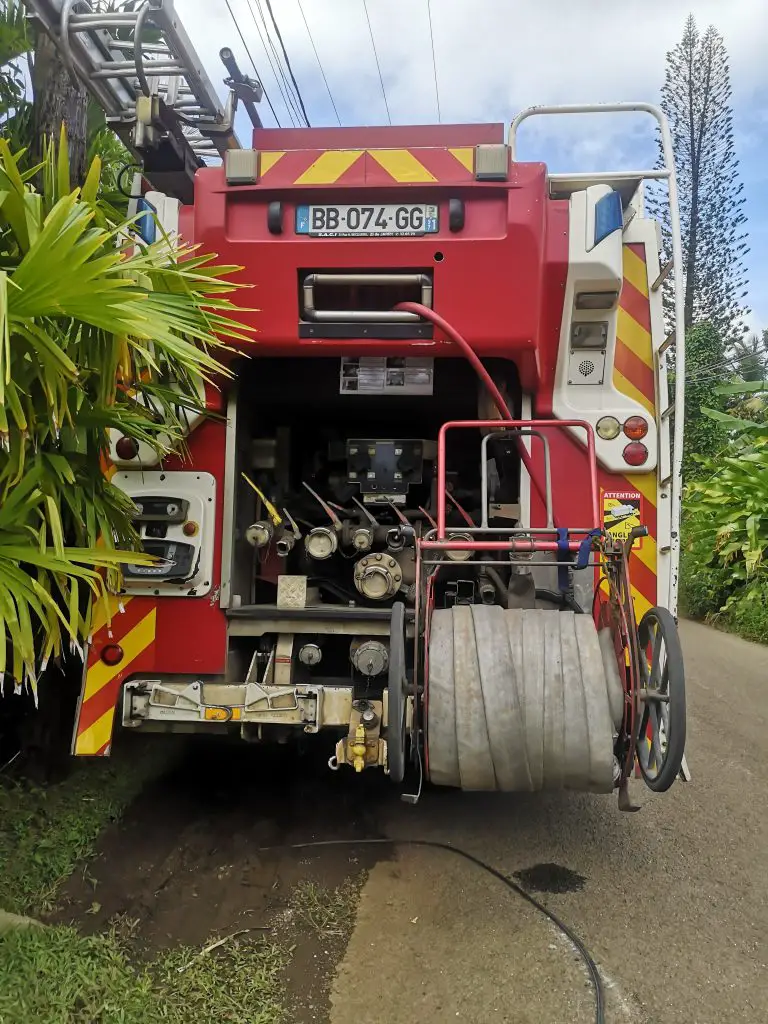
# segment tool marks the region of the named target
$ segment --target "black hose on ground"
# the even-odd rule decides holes
[[[289,844],[279,844],[257,848],[257,852],[263,853],[289,849],[296,850],[330,847],[373,845],[409,846],[440,849],[457,855],[483,870],[498,880],[542,914],[568,939],[582,959],[587,969],[594,992],[595,1002],[595,1024],[605,1024],[604,992],[598,968],[586,946],[576,933],[550,910],[521,886],[498,870],[472,854],[450,844],[437,841],[410,839],[366,838],[356,839],[323,840]]]

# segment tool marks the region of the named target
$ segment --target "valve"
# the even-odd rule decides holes
[[[355,732],[354,742],[348,746],[353,758],[353,767],[356,772],[362,772],[365,767],[366,745],[366,730],[364,725],[361,721],[357,726]]]

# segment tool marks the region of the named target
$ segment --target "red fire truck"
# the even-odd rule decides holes
[[[144,164],[143,177],[154,185],[139,201],[165,229],[242,268],[244,318],[257,332],[233,364],[234,379],[206,392],[208,413],[190,422],[186,453],[159,463],[153,451],[112,438],[114,481],[134,500],[143,545],[159,562],[129,568],[110,610],[97,609],[73,744],[76,755],[108,755],[114,731],[231,733],[251,742],[290,741],[316,733],[334,770],[384,769],[394,783],[420,787],[422,780],[470,790],[618,790],[620,807],[631,807],[626,779],[638,771],[652,790],[663,791],[686,772],[684,673],[676,622],[684,363],[680,242],[671,141],[662,111],[643,103],[527,109],[511,124],[264,129],[256,116],[251,146],[238,144],[231,125],[238,98],[251,110],[260,90],[238,73],[228,53],[230,106],[223,112],[167,0],[151,0],[149,17],[168,49],[134,47],[135,69],[125,58],[125,37],[147,26],[122,14],[120,46],[113,15],[71,15],[71,4],[43,0],[32,5]],[[663,168],[559,175],[517,157],[517,129],[531,115],[646,112],[661,129]],[[643,182],[663,178],[670,197],[673,260],[660,266],[660,226],[644,213]],[[176,60],[199,111],[212,108],[192,132],[161,65]],[[666,336],[661,286],[669,274],[677,289],[677,330]],[[667,361],[675,352],[675,394],[667,394]]]

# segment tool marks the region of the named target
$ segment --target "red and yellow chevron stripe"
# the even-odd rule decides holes
[[[656,415],[656,393],[649,290],[645,243],[628,243],[623,245],[623,284],[619,305],[613,382],[616,389],[642,405],[653,419]],[[657,473],[627,474],[612,485],[619,491],[623,485],[642,494],[644,525],[648,526],[649,536],[633,549],[629,563],[630,575],[637,620],[657,602]]]
[[[260,153],[260,184],[266,186],[364,185],[457,183],[474,181],[474,147],[431,147],[429,148],[308,150],[268,151]]]
[[[122,681],[129,675],[151,666],[156,635],[156,603],[152,598],[110,597],[106,603],[100,602],[95,611],[91,643],[89,648],[83,690],[77,716],[73,741],[73,754],[78,755],[105,755],[109,753],[116,706]],[[104,647],[111,644],[120,645],[124,656],[118,665],[108,665],[100,658]]]

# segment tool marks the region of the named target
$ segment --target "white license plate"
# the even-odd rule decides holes
[[[416,236],[438,232],[438,209],[437,205],[414,204],[331,205],[299,205],[296,210],[296,233],[322,237],[379,236]]]

